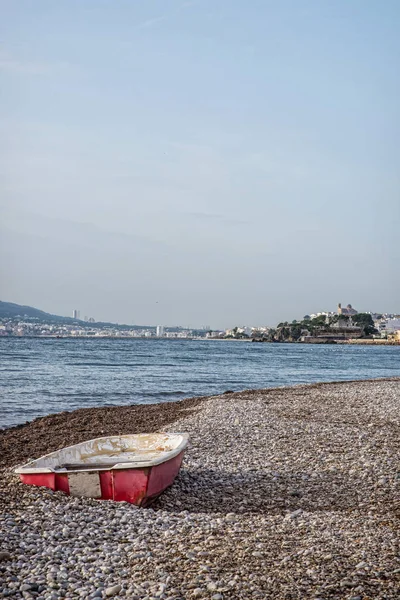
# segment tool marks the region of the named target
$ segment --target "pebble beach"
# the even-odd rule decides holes
[[[52,600],[63,598],[125,598],[135,600],[172,600],[198,598],[214,600],[250,598],[336,600],[394,600],[400,597],[400,379],[320,384],[240,392],[159,405],[87,409],[45,417],[32,423],[0,432],[0,597]],[[178,479],[149,509],[139,509],[129,504],[70,497],[46,489],[24,486],[12,472],[15,466],[63,446],[99,436],[161,430],[189,432],[191,440]]]

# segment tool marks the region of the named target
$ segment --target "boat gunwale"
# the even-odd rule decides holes
[[[180,444],[172,450],[164,452],[158,457],[145,460],[135,460],[116,463],[112,463],[108,466],[103,463],[96,469],[96,463],[82,464],[82,467],[76,469],[41,467],[30,467],[34,462],[54,456],[63,450],[75,448],[89,442],[105,440],[112,438],[125,438],[138,437],[141,435],[153,435],[151,434],[127,434],[119,436],[105,436],[84,441],[55,451],[42,456],[14,469],[15,474],[23,475],[52,473],[62,475],[69,473],[118,470],[126,470],[150,468],[167,462],[182,453],[187,447],[189,440],[189,436],[187,433],[175,432],[155,432],[154,435],[178,436],[182,438]]]

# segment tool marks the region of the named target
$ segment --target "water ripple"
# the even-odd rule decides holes
[[[193,396],[215,395],[228,389],[235,390],[271,387],[313,382],[400,376],[400,347],[327,346],[284,344],[262,344],[176,340],[106,340],[0,338],[0,427],[21,423],[46,414],[88,406],[163,402]]]

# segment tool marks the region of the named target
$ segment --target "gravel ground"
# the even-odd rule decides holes
[[[190,432],[191,445],[176,483],[149,509],[139,509],[127,504],[73,498],[20,484],[8,468],[29,457],[29,451],[44,442],[32,439],[54,418],[61,436],[64,422],[64,445],[72,441],[68,434],[78,427],[73,442],[100,434],[99,425],[107,409],[98,409],[92,427],[82,411],[41,419],[30,425],[3,433],[0,437],[0,452],[4,463],[1,491],[0,597],[52,599],[65,598],[193,599],[200,598],[219,600],[240,598],[370,600],[400,598],[400,380],[375,381],[317,385],[238,393],[176,403],[175,408],[142,406],[131,413],[125,408],[117,409],[104,420],[113,432],[120,427],[121,433],[147,426],[148,431],[158,428]],[[48,449],[60,447],[61,437]]]

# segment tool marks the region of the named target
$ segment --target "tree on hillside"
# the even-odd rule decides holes
[[[310,321],[310,324],[314,326],[318,326],[325,325],[326,323],[326,317],[325,315],[321,315],[317,317],[316,317]]]
[[[302,334],[302,328],[301,324],[296,324],[291,326],[291,335],[292,339],[296,341],[299,340]]]
[[[352,317],[353,323],[363,329],[365,335],[371,335],[378,332],[377,331],[374,325],[374,322],[371,315],[367,313],[358,313]]]

